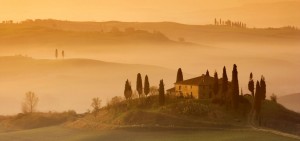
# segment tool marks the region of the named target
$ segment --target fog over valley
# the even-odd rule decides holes
[[[79,112],[84,112],[88,109],[91,98],[98,96],[102,99],[104,104],[107,100],[116,95],[123,96],[125,79],[129,79],[135,89],[136,77],[137,72],[149,76],[151,86],[157,86],[160,79],[164,79],[167,89],[172,87],[176,77],[176,70],[181,67],[184,73],[184,79],[202,75],[208,70],[212,76],[216,70],[221,77],[223,66],[226,66],[229,79],[231,81],[231,73],[233,64],[237,64],[239,73],[239,82],[244,94],[249,93],[247,86],[250,72],[254,73],[254,80],[260,80],[261,74],[265,76],[268,87],[267,92],[268,96],[275,92],[278,96],[299,92],[300,80],[296,73],[300,71],[299,57],[300,31],[292,28],[264,29],[251,29],[209,25],[187,25],[169,22],[155,23],[102,22],[98,23],[92,22],[71,22],[52,20],[38,20],[36,21],[27,21],[21,24],[0,24],[0,55],[5,57],[0,58],[1,71],[0,90],[1,103],[12,108],[5,110],[7,106],[2,106],[1,114],[12,114],[20,112],[20,105],[15,103],[21,103],[24,93],[31,90],[35,92],[40,98],[39,110],[44,111],[52,110],[57,111],[69,109],[74,109]],[[59,50],[59,57],[55,60],[55,49]],[[65,60],[61,55],[61,50],[65,50]]]

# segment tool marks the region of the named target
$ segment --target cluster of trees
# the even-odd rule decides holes
[[[224,102],[227,106],[231,105],[232,109],[237,110],[245,103],[245,99],[242,95],[242,90],[240,91],[239,85],[237,64],[234,64],[232,71],[232,79],[230,83],[228,80],[227,71],[224,65],[223,70],[222,79],[219,79],[219,76],[217,72],[214,73],[213,85],[212,90],[216,98],[221,98],[220,100]],[[249,91],[250,91],[253,98],[253,108],[258,116],[261,109],[261,105],[262,101],[266,99],[266,82],[264,76],[261,77],[260,81],[257,81],[255,86],[252,73],[250,73],[250,78],[248,86]],[[143,88],[142,77],[140,73],[138,73],[137,76],[136,86],[136,90],[141,98],[142,94],[148,95],[148,93],[153,93],[150,87],[149,80],[147,74],[145,77],[144,87]],[[165,93],[164,84],[163,80],[160,80],[158,91],[159,102],[160,106],[165,104]],[[131,84],[127,79],[125,85],[124,95],[127,100],[132,98],[132,94],[133,92]],[[184,80],[183,77],[182,68],[178,68],[176,82],[180,82]],[[207,71],[206,74],[207,77],[210,77],[209,71]],[[274,100],[276,102],[276,96]]]
[[[151,91],[150,86],[149,79],[147,75],[145,77],[144,88],[143,86],[142,77],[140,73],[137,74],[136,89],[137,93],[138,91],[139,99],[144,93],[146,97],[150,92]],[[133,94],[133,92],[131,84],[128,79],[127,79],[125,83],[125,86],[124,95],[126,99],[131,99]]]
[[[141,74],[139,72],[137,75],[136,88],[137,93],[138,91],[139,98],[142,97],[143,93],[146,97],[150,94],[155,95],[157,92],[158,90],[159,97],[159,101],[160,105],[164,105],[165,101],[165,95],[164,84],[163,80],[160,80],[159,87],[157,91],[157,87],[154,86],[150,87],[150,85],[148,75],[145,76],[144,84],[144,88]],[[127,100],[128,100],[132,99],[133,95],[132,85],[131,84],[129,80],[127,79],[125,83],[124,95],[126,99]]]
[[[254,74],[250,73],[250,79],[248,84],[248,88],[252,95],[252,96],[254,99],[253,103],[254,107],[253,107],[256,113],[256,115],[259,115],[261,110],[261,105],[262,101],[266,99],[266,84],[264,76],[261,76],[260,82],[259,80],[258,82],[257,80],[256,85],[254,89],[254,84],[253,75]]]
[[[59,55],[58,49],[56,49],[55,52],[55,58],[58,59]],[[61,52],[62,59],[63,58],[65,57],[65,53],[63,49]]]
[[[241,22],[239,21],[235,22],[230,20],[225,20],[225,21],[221,19],[219,19],[219,20],[215,18],[215,23],[214,21],[215,25],[223,26],[236,27],[242,28],[246,28],[246,23]]]
[[[223,95],[219,96],[224,100],[231,104],[234,109],[238,109],[239,105],[242,101],[240,97],[242,93],[242,89],[240,94],[239,87],[238,72],[236,63],[233,65],[232,76],[232,80],[230,84],[229,83],[227,75],[226,67],[225,66],[223,67],[222,84],[223,85],[219,86],[219,81],[218,73],[216,72],[214,73],[213,92],[215,96],[216,96],[221,93]],[[250,79],[248,84],[248,88],[254,100],[253,105],[254,109],[258,114],[261,108],[261,102],[266,99],[266,84],[264,76],[262,76],[260,81],[257,81],[256,90],[255,92],[255,87],[253,78],[253,74],[251,72],[250,77]],[[209,72],[207,71],[205,76],[209,76]],[[229,91],[229,90],[229,85],[231,89],[231,91]],[[232,92],[229,95],[228,92]]]
[[[2,24],[13,24],[14,23],[13,20],[5,20],[7,21],[2,21]]]
[[[221,96],[223,100],[227,100],[228,103],[232,103],[232,107],[235,109],[237,109],[240,102],[239,95],[240,97],[239,88],[238,73],[237,69],[237,65],[235,63],[233,66],[232,76],[232,80],[231,85],[232,92],[230,95],[230,99],[228,100],[227,94],[229,90],[229,85],[226,68],[224,65],[223,70],[222,79],[221,92]],[[213,91],[215,95],[218,95],[220,93],[220,89],[219,82],[218,74],[216,71],[214,74],[214,78]]]

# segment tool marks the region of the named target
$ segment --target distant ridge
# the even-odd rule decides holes
[[[207,25],[191,25],[172,22],[124,22],[118,21],[96,22],[84,22],[64,21],[49,19],[47,20],[29,20],[22,22],[19,24],[0,24],[0,29],[7,30],[5,34],[0,37],[1,44],[6,43],[10,43],[11,45],[12,40],[17,40],[21,43],[32,43],[33,41],[36,43],[49,43],[49,41],[56,42],[56,44],[79,44],[90,45],[107,44],[146,43],[171,44],[175,45],[177,44],[192,43],[201,44],[222,43],[235,42],[233,43],[246,42],[253,43],[251,42],[283,43],[291,43],[298,42],[300,38],[300,31],[289,27],[277,28],[239,28],[223,26]],[[14,32],[17,28],[17,34],[9,34]],[[27,38],[24,39],[19,39],[20,36]],[[9,35],[9,39],[5,37]]]
[[[287,108],[296,112],[300,113],[300,93],[294,93],[296,94],[291,94],[284,96],[278,98],[278,102],[283,105]]]

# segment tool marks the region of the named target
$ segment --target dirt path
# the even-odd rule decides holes
[[[254,110],[250,110],[252,111],[249,114],[248,119],[248,123],[249,127],[253,129],[254,130],[259,131],[266,132],[282,136],[291,138],[300,140],[300,136],[295,135],[287,133],[286,133],[279,131],[271,129],[260,127],[256,125],[255,120],[255,114]]]

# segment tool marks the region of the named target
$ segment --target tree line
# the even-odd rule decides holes
[[[59,56],[59,52],[58,49],[55,49],[55,57],[57,60]],[[64,60],[65,56],[65,51],[63,50],[62,49],[61,54],[61,55]]]
[[[214,25],[219,26],[223,26],[236,27],[243,28],[247,28],[247,27],[246,23],[240,22],[242,21],[238,21],[224,20],[215,18],[214,23]]]
[[[235,110],[239,109],[239,104],[244,102],[243,93],[239,91],[239,86],[238,73],[237,66],[235,63],[233,66],[231,84],[228,80],[227,71],[225,65],[223,68],[223,72],[221,82],[222,80],[222,84],[220,87],[219,82],[218,72],[217,74],[216,70],[214,74],[213,89],[214,97],[216,97],[220,94],[222,95],[220,96],[223,101],[225,101],[225,104],[230,105]],[[260,81],[257,81],[255,86],[252,73],[250,73],[250,79],[248,84],[248,88],[251,93],[252,99],[253,99],[252,103],[252,107],[258,117],[260,114],[262,101],[266,99],[266,84],[265,77],[263,76],[262,75]],[[182,70],[180,67],[177,72],[177,77],[176,82],[183,81],[183,77]],[[272,94],[271,99],[272,101],[276,102],[276,95]],[[205,76],[210,78],[209,72],[210,71],[207,71]],[[231,88],[230,90],[229,92],[229,88]],[[230,92],[230,94],[227,93]]]
[[[143,88],[143,83],[141,74],[139,72],[137,75],[136,85],[136,89],[134,89],[138,92],[139,98],[141,98],[143,94],[147,97],[150,94],[148,93],[155,94],[155,91],[158,91],[159,96],[159,103],[160,105],[164,105],[165,103],[165,91],[163,79],[159,81],[159,86],[158,90],[157,90],[155,86],[151,87],[150,86],[148,75],[145,76],[144,82],[144,86]],[[124,93],[125,99],[128,100],[132,99],[133,95],[133,91],[131,83],[128,79],[125,82],[125,86]]]

